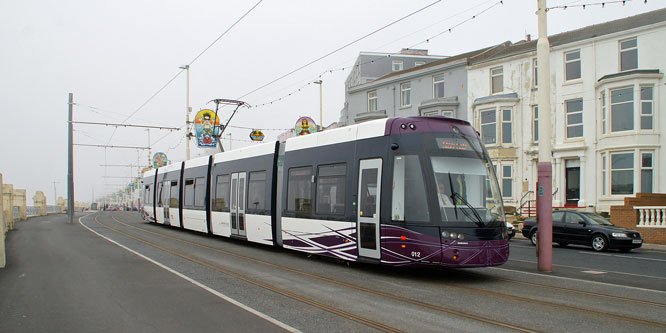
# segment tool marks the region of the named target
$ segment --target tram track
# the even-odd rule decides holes
[[[161,237],[173,240],[226,255],[253,262],[273,268],[352,289],[402,302],[423,308],[503,328],[519,332],[539,332],[539,330],[526,328],[473,314],[458,311],[432,304],[384,292],[317,275],[235,253],[211,247],[179,238],[158,233],[128,224],[111,215],[112,219],[122,225]],[[245,279],[243,275],[222,268],[218,269],[210,266],[217,266],[188,256],[160,246],[154,243],[129,234],[101,222],[95,216],[95,221],[113,231],[183,258],[216,270],[234,277],[238,277],[242,280],[270,290],[282,295],[295,299],[336,314],[353,319],[374,328],[390,332],[396,332],[400,331],[377,322],[363,318],[345,311],[334,308],[316,301],[305,298],[288,291],[282,292],[276,288],[259,281],[255,284],[252,278]]]
[[[256,263],[332,284],[397,301],[451,315],[494,325],[508,329],[525,332],[538,330],[518,326],[498,321],[492,318],[482,317],[477,314],[472,314],[433,304],[353,284],[306,272],[231,252],[211,247],[179,238],[158,233],[120,221],[111,213],[112,220],[122,225],[161,237],[173,240]],[[534,304],[571,311],[588,313],[592,315],[605,317],[665,329],[666,325],[660,322],[599,311],[575,306],[529,298],[452,283],[448,283],[447,287],[456,288],[470,292],[512,300],[523,303]],[[519,282],[528,285],[549,288],[562,292],[563,291],[588,296],[598,297],[622,302],[635,303],[664,308],[665,304],[590,292],[508,279],[501,278],[498,280],[514,283]],[[127,233],[108,227],[113,230],[125,235]],[[232,276],[239,273],[230,272]]]

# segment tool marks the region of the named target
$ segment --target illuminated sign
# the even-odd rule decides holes
[[[297,136],[300,136],[314,133],[317,131],[317,127],[314,121],[309,117],[302,117],[297,120],[295,127],[295,132]]]
[[[473,150],[467,141],[460,138],[451,137],[449,138],[436,138],[438,148],[448,150],[462,150],[464,151]]]
[[[263,141],[264,137],[264,133],[259,130],[254,130],[249,135],[252,141]]]
[[[166,154],[162,152],[158,152],[153,155],[153,166],[156,168],[162,167],[167,165],[167,161],[168,162]]]
[[[207,109],[205,109],[198,112],[196,116],[194,121],[196,133],[197,141],[197,145],[200,147],[216,147],[217,142],[215,139],[216,133],[216,129],[219,128],[220,122],[214,111]]]

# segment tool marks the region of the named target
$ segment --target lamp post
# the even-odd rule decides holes
[[[322,97],[322,93],[323,81],[322,80],[318,80],[313,82],[313,83],[319,85],[320,91],[320,111],[319,128],[318,132],[319,131],[323,130],[323,110]]]
[[[187,75],[186,84],[186,136],[187,140],[186,145],[186,160],[190,160],[190,114],[191,110],[189,98],[190,88],[189,90],[190,74],[190,65],[183,65],[178,68],[186,70],[186,77]]]

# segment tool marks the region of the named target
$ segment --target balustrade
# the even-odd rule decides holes
[[[634,206],[634,209],[638,210],[639,216],[638,226],[643,227],[659,227],[666,228],[666,206]]]

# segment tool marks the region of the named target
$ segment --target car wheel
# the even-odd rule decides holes
[[[605,251],[608,247],[608,241],[606,237],[602,235],[598,234],[598,235],[593,236],[591,243],[592,248],[596,251],[598,252]]]
[[[565,247],[569,244],[566,242],[558,242],[558,245],[561,247]]]
[[[531,243],[535,246],[537,245],[537,230],[531,232],[530,239]]]

